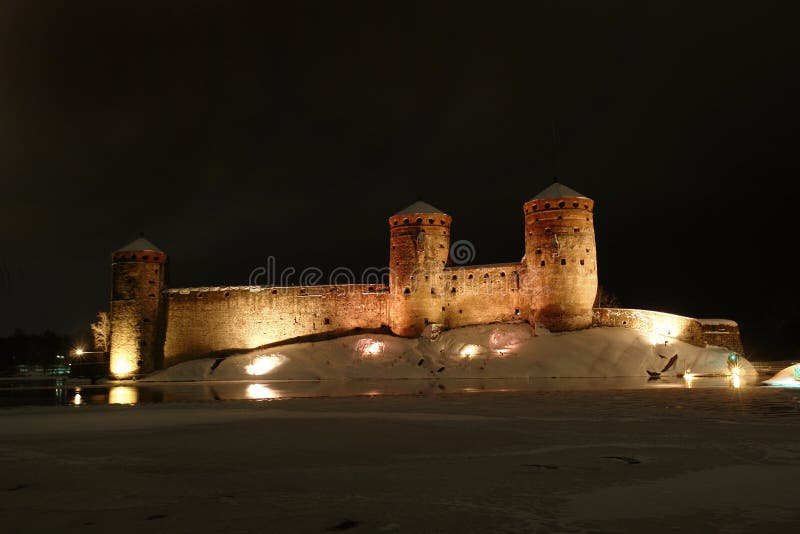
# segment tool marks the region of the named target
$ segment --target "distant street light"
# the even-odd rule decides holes
[[[85,351],[81,348],[77,348],[73,351],[76,356],[82,356],[85,354],[105,354],[105,352],[103,351]]]

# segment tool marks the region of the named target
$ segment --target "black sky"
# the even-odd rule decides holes
[[[791,358],[800,350],[800,290],[794,256],[797,240],[798,17],[793,2],[362,2],[45,2],[0,0],[0,337],[17,328],[75,332],[108,306],[110,253],[143,232],[171,256],[173,286],[247,284],[249,272],[273,254],[281,266],[360,269],[387,264],[388,216],[421,196],[454,216],[453,238],[473,241],[480,263],[519,260],[523,253],[522,203],[559,177],[562,182],[595,199],[600,281],[627,306],[739,320],[747,349],[756,358]],[[555,163],[551,125],[557,123],[558,155]]]

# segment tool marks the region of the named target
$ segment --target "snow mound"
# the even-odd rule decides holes
[[[283,380],[464,378],[622,377],[631,376],[648,376],[647,371],[663,371],[674,354],[678,356],[675,362],[662,376],[676,376],[690,370],[695,374],[730,374],[727,361],[730,350],[712,346],[701,348],[675,340],[654,345],[648,334],[625,328],[601,327],[566,333],[551,333],[539,325],[535,330],[526,323],[503,323],[460,328],[411,339],[377,334],[350,336],[319,342],[301,343],[251,351],[230,356],[219,362],[212,358],[193,360],[148,375],[143,381],[246,380],[260,379]],[[741,357],[739,366],[743,374],[756,374],[755,368]]]
[[[780,371],[771,378],[763,382],[765,385],[785,387],[800,387],[800,364],[794,364]]]

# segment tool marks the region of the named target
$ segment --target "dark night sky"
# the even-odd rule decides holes
[[[16,328],[75,332],[108,306],[110,253],[143,232],[171,256],[173,286],[247,284],[249,272],[274,254],[280,266],[360,269],[387,264],[388,216],[421,197],[454,216],[453,238],[473,241],[479,263],[519,260],[523,253],[522,203],[548,185],[556,173],[562,182],[595,199],[600,281],[627,306],[739,320],[747,349],[757,358],[791,358],[800,350],[800,285],[793,255],[797,246],[798,154],[797,14],[791,2],[423,2],[283,2],[277,3],[213,2],[47,2],[0,1],[0,337]],[[557,123],[558,161],[554,163],[551,124]]]

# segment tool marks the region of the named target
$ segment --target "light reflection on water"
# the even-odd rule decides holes
[[[35,385],[21,383],[13,387],[0,383],[0,406],[47,405],[66,405],[79,406],[105,404],[132,405],[138,404],[240,400],[273,400],[295,398],[399,395],[426,395],[516,392],[651,390],[705,389],[752,390],[761,380],[754,377],[688,377],[665,377],[655,380],[642,378],[490,379],[408,380],[342,380],[298,381],[174,382],[170,383],[128,382],[93,385],[72,385],[64,382]]]

